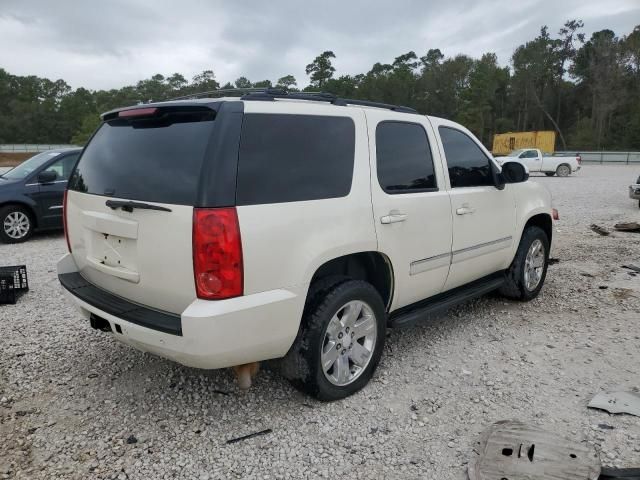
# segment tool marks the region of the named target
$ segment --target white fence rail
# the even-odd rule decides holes
[[[63,144],[0,144],[0,152],[11,153],[35,153],[55,149],[69,148],[76,147],[75,145]]]
[[[635,152],[631,151],[627,152],[597,151],[556,151],[554,156],[580,155],[582,159],[583,163],[614,163],[633,164],[640,163],[640,152]]]

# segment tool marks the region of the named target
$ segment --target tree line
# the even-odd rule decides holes
[[[99,124],[99,114],[114,108],[150,101],[158,101],[199,92],[231,88],[276,87],[290,91],[325,91],[347,98],[363,99],[413,107],[421,113],[452,119],[465,125],[490,148],[494,134],[510,131],[556,130],[559,149],[640,150],[640,24],[627,34],[620,36],[607,29],[593,33],[588,40],[582,32],[584,25],[581,20],[570,20],[554,35],[544,25],[536,37],[515,49],[509,66],[500,66],[495,53],[486,53],[478,59],[462,54],[446,58],[438,48],[430,49],[420,57],[413,51],[399,55],[390,63],[375,63],[367,73],[336,76],[332,62],[336,57],[333,51],[322,52],[305,67],[310,83],[302,88],[293,75],[285,75],[274,82],[270,80],[252,81],[244,76],[223,85],[219,83],[213,70],[205,70],[188,81],[180,72],[167,76],[157,74],[134,85],[108,90],[73,89],[63,80],[51,80],[34,76],[15,76],[0,68],[0,143],[66,143],[83,144]]]

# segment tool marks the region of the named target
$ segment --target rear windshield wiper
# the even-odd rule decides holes
[[[107,200],[105,204],[108,207],[114,210],[120,208],[124,211],[131,212],[135,209],[144,209],[151,210],[164,211],[171,212],[172,210],[168,208],[139,202],[127,201]]]

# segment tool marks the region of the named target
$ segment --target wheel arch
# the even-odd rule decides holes
[[[359,280],[367,281],[378,291],[387,309],[390,307],[394,291],[394,282],[393,267],[389,258],[381,252],[375,251],[360,252],[352,253],[340,256],[327,261],[318,267],[311,278],[310,286],[321,279],[333,276],[343,276]]]
[[[550,214],[544,213],[539,213],[530,217],[526,222],[522,230],[524,232],[528,227],[532,226],[536,226],[540,228],[544,231],[547,236],[550,245],[552,243],[553,229],[552,218]]]

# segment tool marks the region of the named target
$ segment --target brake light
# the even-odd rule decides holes
[[[118,112],[118,117],[124,118],[133,117],[147,116],[151,116],[157,113],[158,108],[135,108],[133,109],[125,110]]]
[[[582,161],[582,159],[580,155],[577,155],[576,159],[577,159],[578,164],[581,165]]]
[[[559,213],[557,209],[556,208],[552,208],[552,216],[553,220],[558,221],[559,219]]]
[[[63,203],[63,222],[64,234],[68,249],[69,253],[72,253],[69,236],[67,222],[67,210],[68,194],[68,190],[64,190]]]
[[[236,209],[232,207],[228,208],[194,209],[193,224],[193,250],[194,276],[197,296],[202,299],[217,300],[239,296],[243,294],[243,272],[242,249],[239,225]]]

